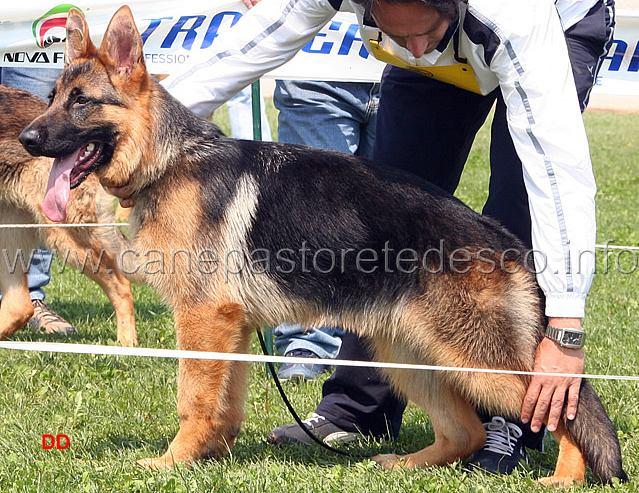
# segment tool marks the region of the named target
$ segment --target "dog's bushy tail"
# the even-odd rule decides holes
[[[584,379],[581,384],[579,408],[574,420],[565,420],[568,432],[575,443],[580,449],[597,480],[605,484],[609,484],[613,478],[618,478],[623,482],[629,480],[622,467],[622,463],[620,446],[616,431],[598,396],[590,384]]]

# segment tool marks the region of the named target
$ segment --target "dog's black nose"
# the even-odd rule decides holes
[[[42,134],[39,130],[31,127],[27,127],[27,128],[23,130],[19,136],[19,140],[27,151],[31,154],[35,156],[40,155],[39,149],[43,139]]]

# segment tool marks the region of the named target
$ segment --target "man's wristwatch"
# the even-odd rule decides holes
[[[563,347],[574,349],[582,348],[584,345],[586,335],[584,330],[575,328],[559,328],[549,325],[547,325],[545,336],[561,345]]]

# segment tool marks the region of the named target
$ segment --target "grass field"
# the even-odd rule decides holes
[[[557,449],[553,438],[546,438],[546,453],[531,453],[530,464],[509,478],[466,473],[461,463],[438,469],[389,473],[370,462],[344,458],[318,448],[273,447],[266,444],[265,435],[275,426],[292,422],[262,365],[252,366],[245,428],[230,456],[218,463],[210,461],[171,471],[153,472],[134,466],[136,459],[161,454],[178,428],[176,408],[177,361],[128,357],[28,353],[0,349],[0,492],[202,492],[206,491],[253,492],[398,492],[411,491],[444,492],[539,492],[534,479],[551,473]],[[612,375],[639,375],[639,272],[637,251],[599,251],[595,280],[587,306],[587,373]],[[598,186],[598,244],[639,245],[639,115],[588,113],[586,117]],[[80,328],[80,335],[71,339],[72,343],[114,345],[115,322],[110,304],[98,287],[74,271],[57,272],[54,265],[53,279],[47,290],[49,304]],[[622,491],[639,491],[639,394],[636,382],[597,381],[593,382],[619,431],[626,470],[633,481],[618,488]],[[134,287],[140,346],[174,349],[175,341],[170,312],[155,293],[144,287]],[[401,438],[396,442],[364,442],[349,448],[367,454],[414,451],[433,439],[427,416],[411,405],[405,415]],[[488,138],[484,128],[478,138],[457,195],[478,210],[486,197]],[[321,396],[321,382],[286,384],[287,392],[302,417],[310,414]],[[71,442],[66,450],[42,450],[42,434],[66,434]],[[13,339],[67,342],[64,338],[36,335],[22,330]],[[604,491],[611,489],[590,484],[569,491]]]

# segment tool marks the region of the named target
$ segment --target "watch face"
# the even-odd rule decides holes
[[[582,345],[584,334],[582,333],[569,331],[565,331],[562,338],[562,345],[571,346],[576,346],[578,347]]]

